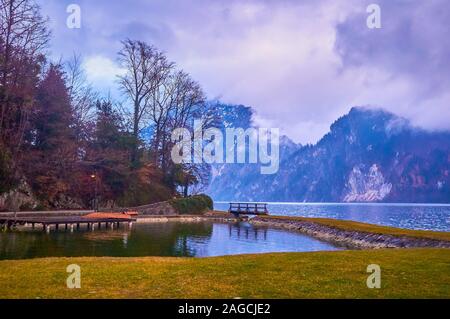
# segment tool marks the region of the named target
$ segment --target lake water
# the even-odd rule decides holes
[[[39,230],[23,230],[0,233],[0,259],[18,259],[55,256],[115,256],[119,257],[128,256],[175,256],[200,257],[254,253],[279,252],[296,252],[330,250],[339,249],[331,245],[298,233],[260,227],[255,227],[245,222],[230,224],[207,222],[170,222],[166,223],[136,223],[131,230],[126,228],[115,230],[98,230],[92,231],[82,230],[73,232],[61,230],[57,232],[53,231],[49,234]]]
[[[357,221],[375,224],[411,229],[443,231],[450,231],[450,204],[406,204],[370,203],[366,204],[330,203],[269,203],[268,207],[270,214],[276,215],[331,218]],[[215,209],[224,211],[228,210],[229,202],[215,202]]]
[[[0,232],[0,259],[16,259],[57,256],[168,256],[202,257],[251,253],[320,251],[340,249],[329,244],[298,233],[262,227],[255,227],[246,222],[238,223],[194,222],[190,223],[178,222],[135,224],[131,230],[125,227],[117,230],[99,230],[91,231],[83,230],[72,232],[62,230],[48,234],[39,230],[25,230]],[[341,204],[269,203],[268,207],[271,214],[291,216],[322,217],[351,220],[404,228],[444,231],[450,231],[450,205],[400,204]],[[228,203],[218,202],[214,204],[216,210],[228,210]]]

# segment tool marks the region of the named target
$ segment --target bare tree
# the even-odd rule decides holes
[[[135,166],[138,161],[138,147],[139,135],[141,128],[142,120],[148,109],[149,96],[160,84],[163,79],[169,72],[173,65],[168,62],[165,56],[154,47],[140,41],[129,40],[122,41],[123,47],[119,54],[119,62],[122,68],[126,70],[125,75],[119,77],[119,83],[123,92],[124,92],[132,103],[133,109],[132,116],[134,144],[132,152],[132,162]]]
[[[16,157],[22,144],[28,121],[28,117],[33,107],[33,92],[36,86],[40,70],[45,59],[42,53],[49,41],[50,33],[47,27],[47,20],[41,16],[39,7],[33,0],[0,0],[0,129],[0,146],[10,152],[12,157]]]
[[[170,82],[164,88],[170,88],[167,93],[170,97],[167,104],[161,108],[165,110],[160,130],[161,134],[160,138],[160,164],[164,172],[167,171],[170,162],[168,157],[172,144],[170,137],[173,130],[180,127],[189,128],[193,128],[193,119],[198,119],[207,120],[202,118],[204,114],[205,96],[199,84],[193,80],[188,74],[182,71],[176,71],[168,79]]]
[[[86,75],[82,67],[82,60],[80,55],[74,54],[70,60],[65,63],[66,75],[66,82],[69,90],[69,94],[74,114],[79,122],[84,123],[91,121],[95,115],[95,102],[98,98],[98,94],[87,80]]]
[[[95,104],[99,97],[99,95],[88,81],[82,66],[82,60],[80,55],[73,54],[70,60],[65,63],[65,81],[67,85],[70,102],[72,108],[74,120],[74,131],[76,135],[78,150],[78,157],[81,158],[84,156],[93,124],[95,120],[96,113]]]
[[[163,78],[158,87],[151,92],[148,111],[148,118],[153,131],[152,139],[151,143],[154,161],[166,172],[168,168],[170,149],[172,145],[170,138],[173,130],[180,127],[189,128],[193,128],[193,121],[195,118],[203,120],[204,125],[208,125],[210,121],[205,110],[205,96],[199,84],[193,80],[189,75],[183,71],[173,69],[171,73]]]
[[[151,46],[139,41],[125,40],[123,44],[123,48],[119,53],[119,60],[122,67],[128,72],[120,78],[120,84],[124,92],[133,104],[132,121],[133,125],[132,129],[135,141],[133,162],[137,163],[139,134],[141,128],[148,128],[151,132],[148,143],[150,147],[150,158],[162,171],[167,183],[172,186],[178,183],[175,176],[183,176],[183,184],[186,192],[189,186],[205,181],[209,167],[190,165],[175,166],[170,157],[172,144],[171,135],[173,129],[183,127],[192,130],[194,119],[202,120],[201,131],[211,126],[214,121],[214,113],[207,107],[205,95],[200,85],[187,73],[181,70],[177,70],[174,63],[169,62],[163,53]]]
[[[6,64],[11,56],[16,53],[26,53],[30,55],[37,54],[46,47],[50,38],[50,32],[47,27],[48,22],[48,18],[43,18],[40,12],[40,8],[33,0],[0,0],[0,34],[3,40],[4,52],[4,59],[3,64]]]

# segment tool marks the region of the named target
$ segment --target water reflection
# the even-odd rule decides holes
[[[247,223],[238,223],[234,224],[213,224],[213,230],[210,238],[206,242],[194,237],[187,238],[186,247],[198,257],[255,253],[308,251],[331,250],[339,249],[331,245],[298,233],[262,227],[255,227]]]
[[[249,236],[253,236],[253,240],[258,240],[258,233],[263,240],[267,240],[267,228],[265,227],[254,227],[250,224],[246,222],[244,222],[240,223],[228,224],[229,238],[237,237],[239,240],[243,235],[248,241],[249,237]]]
[[[126,233],[125,232],[122,236],[123,247],[126,248],[128,243],[128,234]]]
[[[224,223],[200,222],[191,223],[170,222],[166,223],[144,224],[137,224],[131,230],[126,228],[113,230],[79,231],[73,233],[63,231],[47,234],[41,231],[20,231],[0,233],[0,259],[17,259],[54,256],[173,256],[200,257],[250,253],[303,251],[332,250],[337,249],[331,245],[297,233],[278,230],[262,227],[255,227],[247,223],[228,224]]]

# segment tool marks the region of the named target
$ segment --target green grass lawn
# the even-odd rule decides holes
[[[286,253],[232,256],[208,258],[160,258],[156,257],[132,258],[53,258],[9,261],[0,261],[0,298],[231,298],[235,297],[252,298],[450,298],[450,249],[392,249],[385,250],[345,251],[302,253]],[[66,266],[75,263],[81,266],[81,289],[67,289],[66,284]],[[366,269],[368,264],[378,264],[381,268],[381,289],[368,289],[366,285],[367,276]]]

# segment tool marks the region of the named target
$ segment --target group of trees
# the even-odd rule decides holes
[[[50,34],[47,21],[40,13],[39,8],[32,0],[0,0],[0,196],[24,184],[29,185],[41,204],[48,207],[92,206],[97,197],[103,205],[137,205],[170,198],[179,193],[187,195],[189,186],[207,182],[209,167],[173,163],[169,157],[172,145],[171,133],[174,128],[192,126],[194,118],[203,118],[205,127],[213,123],[214,119],[201,88],[188,74],[180,70],[158,49],[141,41],[124,40],[117,60],[124,72],[117,80],[126,102],[119,103],[100,97],[87,82],[82,69],[80,57],[75,55],[70,61],[54,63],[46,58]]]

